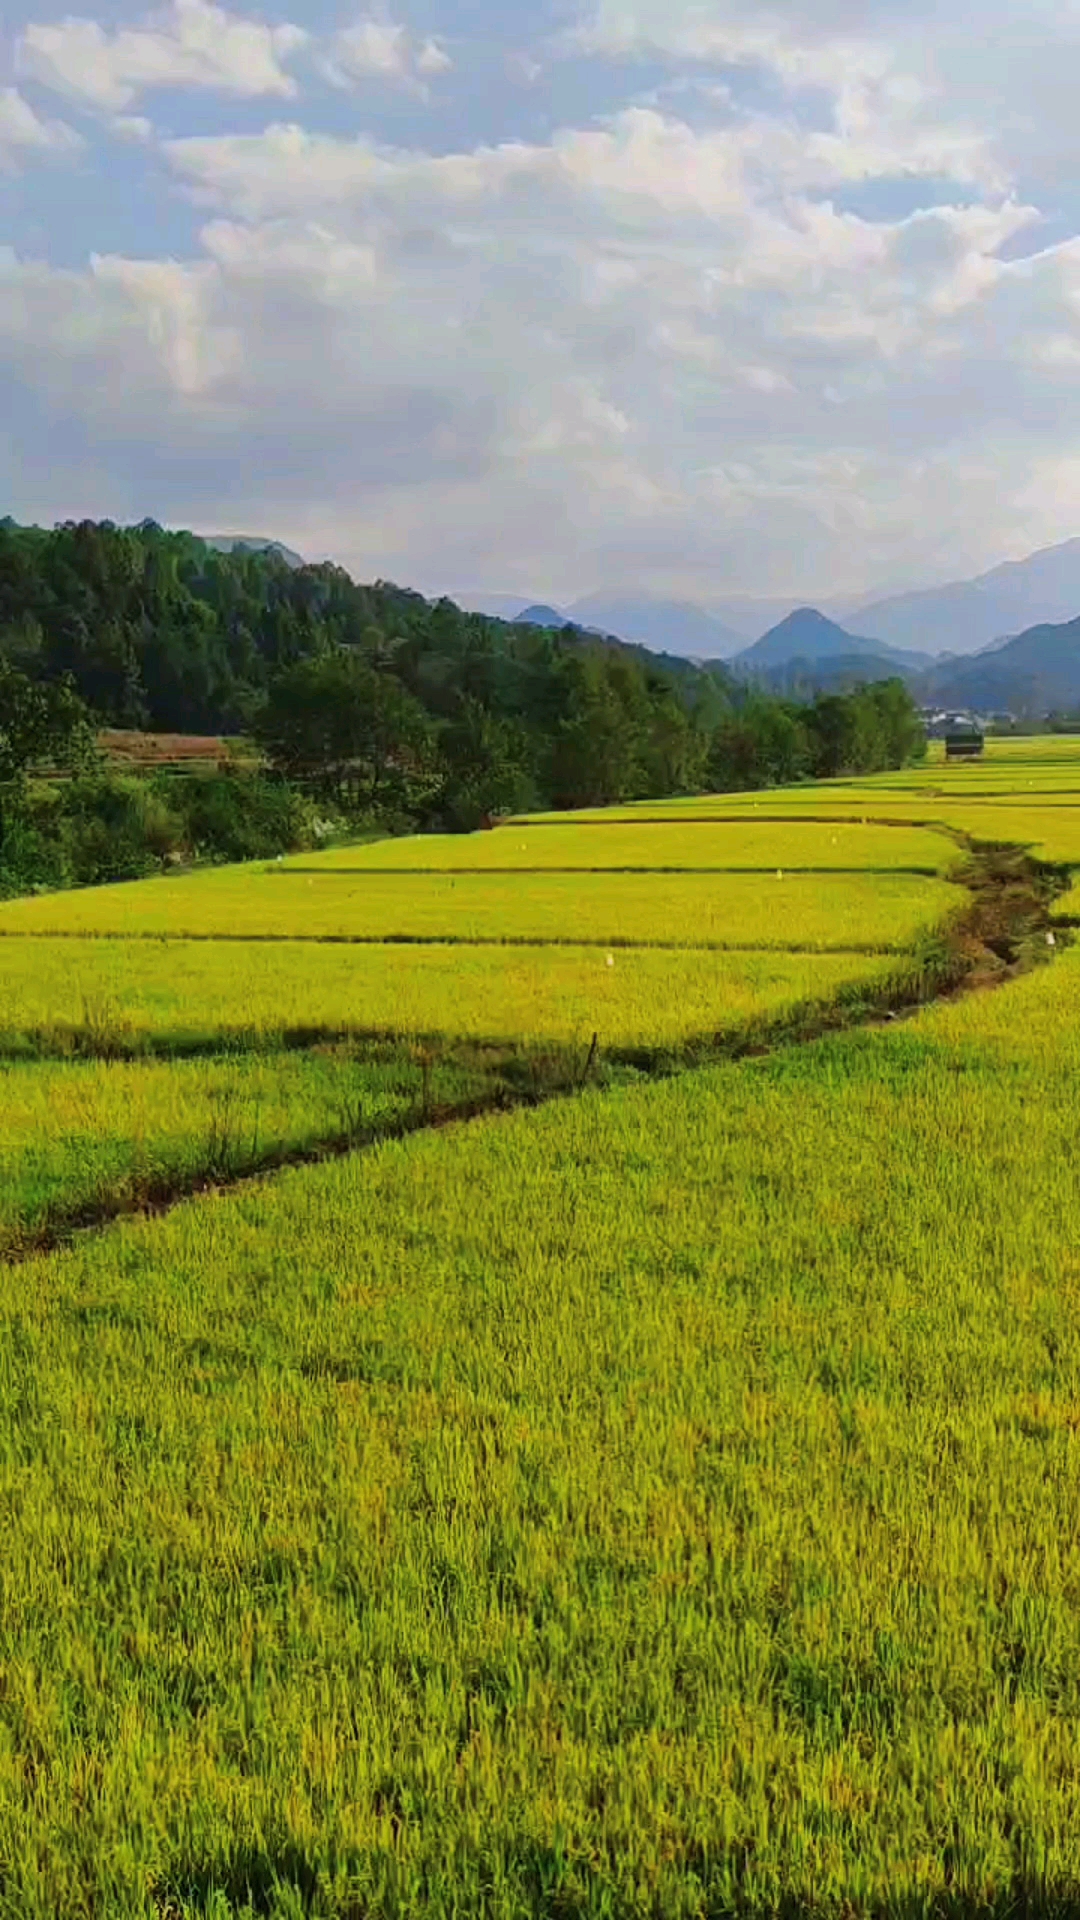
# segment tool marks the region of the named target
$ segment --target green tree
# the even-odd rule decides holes
[[[639,736],[632,712],[628,712],[625,685],[608,670],[601,649],[565,655],[562,664],[564,712],[551,740],[548,764],[549,797],[556,808],[604,805],[636,797],[642,774],[638,758]]]
[[[424,709],[395,678],[372,667],[356,650],[340,648],[288,668],[273,680],[265,704],[253,717],[253,729],[274,768],[355,812],[376,810],[380,805],[404,806],[430,793],[433,784],[431,727]]]
[[[58,765],[66,770],[87,764],[93,755],[94,742],[85,709],[68,680],[55,683],[35,681],[0,657],[0,844],[23,798],[27,775],[31,768],[43,762]]]
[[[455,831],[472,831],[496,814],[513,812],[527,805],[532,796],[529,744],[526,732],[520,725],[493,714],[475,699],[464,698],[457,716],[443,727],[439,741],[445,772],[438,803],[438,820]]]

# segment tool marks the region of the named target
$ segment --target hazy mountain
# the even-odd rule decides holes
[[[1080,538],[1036,553],[1022,561],[1005,563],[972,580],[888,598],[860,607],[856,617],[861,631],[889,644],[932,652],[975,653],[1004,636],[1024,634],[1036,625],[1068,623],[1080,615]]]
[[[462,589],[447,592],[446,596],[465,611],[479,613],[489,617],[513,621],[519,617],[522,610],[528,608],[533,602],[519,594],[496,593],[477,590]]]
[[[857,658],[874,665],[879,675],[883,666],[908,673],[920,672],[930,665],[930,656],[907,653],[889,647],[874,638],[853,635],[816,609],[803,607],[789,615],[753,645],[738,654],[732,664],[736,671],[753,673],[781,666],[790,661],[806,662]]]
[[[1080,617],[1063,624],[1040,623],[1005,643],[969,658],[941,664],[925,681],[929,696],[942,705],[1040,715],[1054,709],[1070,709],[1080,706]]]
[[[704,609],[713,617],[749,641],[755,640],[807,604],[804,596],[759,598],[754,596],[737,595],[708,600]],[[830,618],[842,624],[862,601],[850,596],[842,599],[824,599],[818,602],[820,610]],[[874,594],[875,601],[883,596]]]
[[[742,649],[745,636],[713,617],[697,604],[645,594],[600,591],[576,600],[568,609],[568,615],[577,624],[602,630],[661,652],[669,652],[700,659],[727,659]]]
[[[245,551],[276,554],[292,568],[301,568],[307,564],[303,556],[279,542],[255,536],[217,535],[201,535],[206,545],[220,552]]]
[[[569,621],[567,616],[551,606],[542,603],[538,603],[527,607],[513,616],[515,623],[536,625],[541,627],[559,629],[573,623]]]

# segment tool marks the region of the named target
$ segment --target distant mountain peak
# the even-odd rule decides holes
[[[735,664],[752,670],[782,665],[794,659],[816,660],[865,655],[888,658],[888,650],[879,642],[854,636],[813,607],[802,607],[790,614],[755,643],[737,656]]]
[[[525,624],[558,629],[573,624],[567,616],[548,604],[538,603],[525,608],[514,616],[514,624]]]

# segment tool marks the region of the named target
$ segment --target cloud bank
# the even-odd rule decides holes
[[[1080,7],[989,7],[988,46],[974,43],[960,4],[735,6],[728,1],[591,0],[573,22],[523,11],[506,58],[529,66],[519,126],[476,80],[482,57],[454,17],[323,16],[308,27],[182,0],[164,13],[123,22],[29,19],[18,36],[12,89],[0,95],[0,147],[31,197],[47,152],[82,166],[73,132],[49,116],[49,100],[68,102],[104,173],[143,169],[189,229],[183,249],[95,246],[92,220],[81,257],[0,245],[0,378],[11,392],[7,486],[17,512],[99,512],[255,528],[427,589],[482,584],[566,598],[608,582],[690,592],[833,593],[962,571],[1080,532],[1080,207],[1070,201],[1075,119],[1061,77],[1080,40]]]

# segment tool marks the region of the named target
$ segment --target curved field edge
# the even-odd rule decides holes
[[[290,1102],[271,1089],[271,1104],[287,1110],[269,1121],[258,1061],[241,1057],[252,1048],[251,1036],[236,1035],[231,1066],[215,1054],[180,1104],[168,1068],[146,1041],[109,1024],[20,1034],[20,1046],[113,1063],[137,1078],[118,1087],[107,1073],[95,1087],[69,1066],[36,1070],[56,1080],[44,1093],[55,1122],[65,1084],[78,1091],[79,1128],[54,1151],[47,1129],[39,1147],[36,1124],[9,1145],[6,1160],[7,1205],[0,1208],[0,1259],[19,1260],[132,1213],[162,1213],[192,1194],[221,1190],[273,1169],[319,1163],[383,1141],[573,1094],[589,1083],[618,1087],[630,1075],[677,1074],[719,1060],[745,1058],[900,1014],[970,985],[999,985],[1047,956],[1048,903],[1062,881],[1011,848],[972,848],[958,873],[969,891],[969,905],[897,965],[859,974],[829,994],[813,993],[668,1042],[601,1044],[598,1029],[588,1045],[461,1039],[438,1033],[401,1042],[383,1033],[345,1042],[307,1034],[307,1057],[288,1070],[296,1084]],[[284,1041],[264,1033],[255,1037],[253,1051],[262,1059]],[[145,1120],[132,1126],[131,1111],[159,1115],[159,1138]],[[8,1132],[19,1132],[9,1100]],[[161,1054],[170,1057],[169,1036],[162,1036]],[[173,1037],[172,1058],[184,1052]]]
[[[268,1035],[219,1037],[214,1051],[141,1038],[126,1057],[115,1030],[49,1031],[38,1037],[37,1054],[7,1068],[4,1145],[0,1153],[0,1261],[21,1260],[127,1215],[162,1213],[196,1193],[218,1193],[279,1168],[314,1165],[416,1133],[573,1095],[589,1084],[611,1090],[646,1075],[678,1073],[710,1060],[741,1057],[925,1000],[940,982],[930,958],[858,973],[831,994],[809,994],[671,1043],[577,1044],[463,1039],[443,1034],[335,1039],[306,1035],[295,1052]]]

